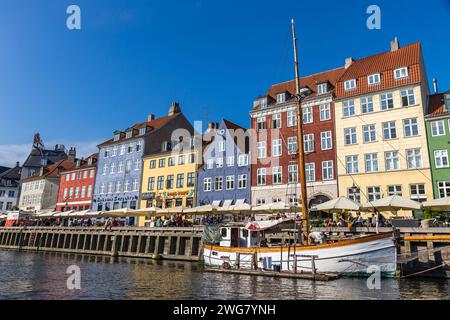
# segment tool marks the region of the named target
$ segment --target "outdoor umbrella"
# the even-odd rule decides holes
[[[442,212],[446,212],[450,211],[450,198],[446,197],[448,198],[445,198],[437,199],[425,202],[422,204],[424,210],[435,211]]]
[[[395,212],[401,210],[421,210],[421,204],[415,201],[395,195],[385,198],[370,202],[364,205],[363,208],[368,211],[375,211],[375,209],[379,211],[393,211]]]
[[[330,213],[346,211],[359,211],[361,207],[361,204],[355,202],[345,197],[339,197],[341,198],[334,199],[330,201],[320,204],[310,209],[313,211],[321,211]]]
[[[278,202],[276,203],[266,204],[261,206],[253,207],[252,210],[254,212],[270,212],[268,213],[277,212],[287,212],[293,209],[300,209],[301,207],[297,205],[293,205],[287,204],[284,202]]]

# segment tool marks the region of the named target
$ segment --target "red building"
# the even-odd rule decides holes
[[[77,160],[76,167],[72,170],[65,172],[60,175],[60,186],[58,196],[56,211],[71,211],[69,210],[80,211],[91,209],[92,203],[92,199],[96,174],[98,154],[94,154],[86,159]]]
[[[251,120],[251,125],[254,134],[252,142],[252,205],[258,205],[279,202],[298,202],[300,198],[300,189],[298,169],[297,138],[297,119],[295,93],[295,80],[284,83],[273,85],[265,96],[258,98],[254,103],[254,109],[250,112]],[[336,198],[338,194],[336,167],[334,116],[334,94],[335,84],[346,69],[339,68],[302,78],[301,86],[307,93],[307,97],[302,101],[306,176],[307,182],[309,206]]]

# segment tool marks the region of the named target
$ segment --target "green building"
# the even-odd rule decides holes
[[[426,124],[428,141],[432,173],[434,196],[437,199],[445,197],[450,197],[450,163],[449,159],[450,151],[450,90],[440,94],[436,94],[429,96],[428,113],[425,118]]]

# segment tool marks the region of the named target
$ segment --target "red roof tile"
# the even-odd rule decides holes
[[[446,110],[445,106],[444,95],[446,93],[440,93],[442,94],[437,94],[431,95],[430,94],[428,103],[429,110],[427,116],[429,118],[433,117],[446,116],[446,115],[450,116],[450,110]]]
[[[35,180],[39,180],[45,178],[49,178],[58,177],[60,173],[61,172],[57,169],[62,169],[62,171],[66,171],[73,170],[76,166],[75,162],[67,160],[61,160],[56,163],[49,166],[45,167],[44,168],[45,173],[41,175],[40,173],[23,180],[26,182]]]

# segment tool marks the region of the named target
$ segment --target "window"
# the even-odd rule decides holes
[[[402,186],[400,185],[392,185],[388,186],[388,196],[395,196],[393,195],[401,196],[403,195],[402,190]]]
[[[105,192],[105,183],[101,183],[99,190],[100,195],[101,194],[104,194]],[[69,193],[69,198],[70,198],[72,197]],[[72,191],[73,193],[73,190]]]
[[[90,171],[90,178],[94,178],[95,174],[95,170],[93,169],[91,170]]]
[[[408,69],[406,67],[402,67],[404,68],[401,68],[394,70],[394,76],[396,80],[402,79],[408,77]]]
[[[314,134],[307,134],[305,135],[304,136],[304,151],[305,153],[309,153],[314,152]]]
[[[139,130],[139,134],[140,136],[145,135],[146,131],[146,127],[141,127]]]
[[[204,192],[210,192],[212,187],[212,178],[204,178],[203,184],[204,186]]]
[[[372,74],[374,75],[369,75],[368,78],[368,84],[371,85],[379,84],[380,82],[380,74]]]
[[[189,164],[195,164],[196,162],[196,154],[190,154],[189,157]]]
[[[346,162],[347,174],[358,174],[359,172],[359,166],[358,161],[359,163],[358,155],[352,155],[346,157]]]
[[[374,97],[364,97],[362,98],[361,99],[361,111],[363,114],[367,113],[371,113],[374,111],[373,98]]]
[[[124,184],[124,192],[128,192],[132,191],[130,189],[130,181],[128,180],[126,180]],[[164,178],[163,176],[162,178]]]
[[[84,171],[83,172],[83,179],[87,179],[88,175],[88,171],[86,170]]]
[[[125,172],[127,175],[130,174],[131,170],[132,163],[131,160],[128,160],[126,161]]]
[[[259,141],[257,145],[257,153],[258,159],[266,158],[267,154],[266,143],[266,141]]]
[[[265,204],[266,202],[266,200],[264,199],[259,198],[257,199],[256,200],[257,206],[260,206]]]
[[[247,187],[247,175],[239,175],[238,178],[238,189],[246,189]]]
[[[111,149],[107,148],[104,153],[104,158],[108,158],[110,154],[110,150]]]
[[[355,105],[354,100],[350,100],[348,101],[344,101],[343,104],[343,116],[346,117],[350,117],[355,115]]]
[[[227,157],[227,166],[229,167],[233,167],[235,162],[235,158],[234,156],[231,156]]]
[[[368,200],[369,202],[373,202],[373,201],[381,199],[381,191],[380,187],[368,187],[367,190]]]
[[[440,169],[441,168],[448,168],[449,166],[448,151],[446,150],[438,150],[434,152],[435,162],[436,168]]]
[[[376,125],[374,124],[371,124],[363,126],[363,135],[364,143],[368,143],[376,141]]]
[[[401,92],[401,96],[402,106],[404,107],[408,107],[414,105],[415,105],[415,99],[414,90],[410,89],[411,90],[402,90]]]
[[[353,201],[359,203],[361,202],[361,196],[360,189],[358,188],[349,188],[348,191],[348,198]]]
[[[419,202],[423,202],[427,200],[425,185],[423,184],[411,184],[410,187],[411,200],[414,200]]]
[[[391,122],[386,122],[382,124],[383,130],[383,136],[384,140],[388,140],[395,139],[397,138],[396,123],[395,121],[389,121]]]
[[[214,159],[208,159],[207,162],[207,169],[213,169],[214,165]]]
[[[443,182],[439,182],[438,185],[439,192],[440,198],[449,198],[450,196],[450,181],[447,181]]]
[[[67,198],[68,194],[68,190],[69,189],[65,188],[63,194],[63,200],[64,202]],[[0,191],[0,195],[1,197],[1,193]]]
[[[227,176],[226,179],[226,188],[227,190],[231,190],[235,189],[235,176]]]
[[[260,108],[263,109],[267,107],[267,98],[264,98],[259,100]]]
[[[450,94],[446,94],[445,97],[445,109],[446,111],[450,111]]]
[[[407,158],[407,165],[408,169],[411,169],[422,168],[422,158],[421,149],[408,149],[406,150]]]
[[[166,188],[169,189],[173,189],[174,187],[174,175],[168,175],[166,181]]]
[[[168,166],[171,167],[175,166],[175,157],[169,157],[168,160]]]
[[[258,117],[257,120],[257,130],[259,131],[266,130],[267,126],[266,122],[266,118],[264,117]]]
[[[348,80],[344,82],[344,87],[346,91],[349,90],[350,90],[356,89],[356,79],[350,79],[352,80]]]
[[[86,196],[86,186],[82,186],[81,191],[81,198],[85,198]]]
[[[393,94],[391,93],[381,94],[381,110],[385,111],[386,110],[393,109],[394,107],[394,103]]]
[[[92,190],[93,186],[91,185],[88,186],[87,196],[88,198],[92,197]]]
[[[366,154],[365,157],[365,163],[366,173],[369,173],[378,172],[379,168],[378,167],[378,155],[377,153],[373,153],[371,154]]]
[[[266,185],[266,168],[259,168],[257,171],[257,185]]]
[[[446,135],[445,134],[445,130],[444,121],[443,120],[437,121],[431,122],[431,129],[432,135],[433,137]]]
[[[273,167],[272,172],[273,184],[281,184],[282,182],[282,167]]]
[[[352,127],[354,128],[346,128],[344,129],[345,145],[352,145],[357,143],[357,138],[356,127]]]
[[[113,182],[108,182],[107,192],[108,194],[112,194],[113,192]],[[77,195],[76,193],[76,197],[78,197]]]
[[[148,180],[148,191],[151,191],[155,189],[155,177],[150,177]]]
[[[328,92],[328,85],[327,83],[324,83],[317,85],[317,92],[319,95],[324,94]]]
[[[159,159],[159,168],[164,168],[165,166],[165,159]]]
[[[333,180],[334,176],[334,170],[333,161],[323,161],[322,164],[322,179],[325,180]]]
[[[73,182],[76,178],[76,173],[72,173],[71,175],[71,179]]]
[[[332,149],[332,132],[330,131],[326,131],[328,132],[322,132],[321,135],[321,149],[324,150],[328,150]]]
[[[126,145],[121,145],[120,148],[120,155],[124,155],[126,151]]]
[[[272,141],[272,156],[277,157],[282,155],[282,141],[281,139],[277,139]]]
[[[155,169],[156,167],[156,160],[151,160],[150,163],[150,169]]]
[[[305,165],[305,169],[306,181],[309,182],[313,182],[316,180],[315,175],[315,164],[313,163],[309,163]]]
[[[297,137],[288,137],[288,146],[287,144],[288,150],[288,154],[291,155],[293,154],[297,154],[298,150],[297,139]]]
[[[115,145],[112,149],[112,155],[110,156],[115,157],[117,154],[118,147],[116,146]]]
[[[159,176],[157,180],[157,189],[159,190],[163,190],[164,188],[164,176]]]
[[[324,105],[320,105],[319,110],[320,108],[320,121],[326,121],[331,119],[331,113],[330,104],[322,104]]]
[[[297,125],[297,114],[295,110],[292,110],[287,112],[287,125],[288,127],[292,127]]]
[[[215,191],[219,191],[223,190],[223,177],[215,177]]]
[[[418,131],[418,123],[416,118],[412,118],[414,119],[407,119],[403,120],[404,136],[407,137],[418,136],[419,132]]]
[[[284,93],[281,93],[277,94],[277,102],[278,104],[283,103],[286,101],[286,94]]]
[[[298,165],[289,165],[288,168],[288,182],[291,183],[298,183]]]
[[[313,121],[312,107],[306,107],[304,108],[303,109],[303,123],[306,124],[312,123]]]
[[[106,164],[104,164],[102,168],[102,175],[106,175],[108,170],[108,165]]]
[[[132,153],[133,151],[133,143],[130,143],[128,146],[128,153]]]
[[[278,114],[274,114],[272,117],[272,127],[273,129],[277,129],[281,128],[281,115],[279,112]]]
[[[110,166],[110,174],[115,174],[115,172],[116,164],[114,163],[113,162]]]
[[[65,176],[65,180],[66,182],[70,181],[70,174],[66,174]]]
[[[187,182],[187,187],[194,187],[195,185],[195,173],[188,173]]]
[[[216,161],[216,168],[223,168],[223,158],[217,158]]]
[[[184,165],[185,163],[185,157],[186,156],[182,155],[178,157],[178,165]]]
[[[241,154],[240,156],[239,154],[238,161],[238,165],[239,167],[246,166],[249,164],[249,158],[247,154]]]
[[[117,181],[116,184],[116,193],[120,193],[121,191],[122,186],[120,185],[122,184],[121,181]]]
[[[386,171],[393,171],[398,170],[400,169],[399,158],[399,152],[397,151],[389,151],[391,152],[386,152],[385,155]]]
[[[219,145],[219,152],[225,152],[226,150],[226,142],[222,139],[224,138],[220,138]]]
[[[179,188],[183,188],[184,186],[184,174],[182,173],[183,174],[178,174],[177,177],[177,186],[175,187]]]

